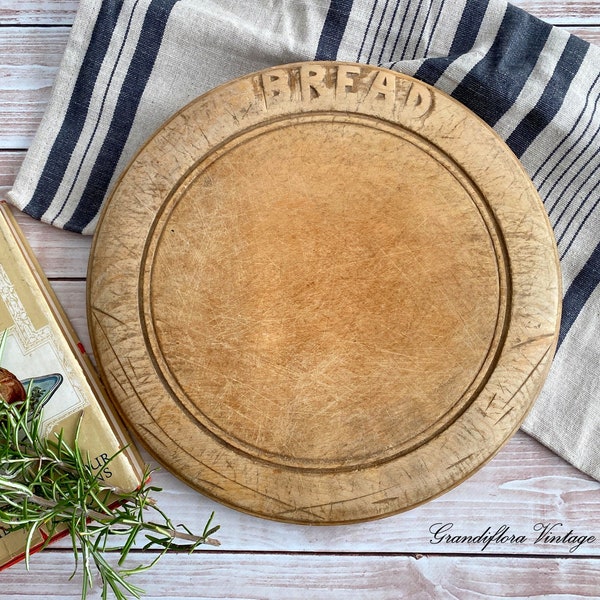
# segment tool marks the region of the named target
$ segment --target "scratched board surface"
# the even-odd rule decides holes
[[[459,486],[436,499],[406,513],[360,524],[317,528],[271,521],[246,515],[207,498],[162,469],[154,474],[154,481],[165,490],[156,497],[174,520],[199,530],[209,513],[214,509],[222,546],[193,556],[175,555],[163,559],[152,571],[137,578],[149,598],[440,598],[505,598],[542,597],[597,598],[600,581],[600,484],[586,477],[525,434],[518,432],[488,464]],[[8,1],[0,2],[0,40],[3,78],[0,87],[0,185],[4,191],[10,187],[43,111],[78,2],[57,1]],[[86,270],[91,240],[56,230],[18,214],[19,221],[38,256],[74,326],[88,348],[90,344],[86,315]],[[41,598],[79,599],[79,579],[68,580],[72,572],[71,553],[66,540],[33,559],[29,574],[21,564],[1,574],[4,599]],[[596,43],[600,40],[600,5],[596,2],[532,2],[520,0],[517,4]],[[137,549],[131,563],[136,564],[155,555]],[[98,587],[89,596],[100,599]]]
[[[407,76],[365,65],[315,62],[270,69],[217,88],[180,112],[149,141],[119,182],[100,221],[92,248],[89,277],[90,322],[94,353],[102,373],[128,423],[156,458],[192,486],[228,505],[261,516],[293,522],[326,524],[363,521],[414,507],[457,485],[489,459],[518,427],[543,384],[557,339],[561,288],[555,241],[540,199],[521,166],[498,136],[456,101]]]

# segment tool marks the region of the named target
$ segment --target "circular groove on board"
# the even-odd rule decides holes
[[[539,198],[521,166],[494,132],[458,103],[416,80],[384,69],[348,63],[298,63],[250,75],[208,92],[171,118],[143,148],[118,182],[98,225],[90,260],[89,321],[98,366],[125,421],[159,461],[198,490],[235,508],[274,519],[308,523],[338,523],[370,519],[410,508],[455,486],[487,461],[519,426],[544,381],[555,347],[560,307],[560,279],[553,236]]]

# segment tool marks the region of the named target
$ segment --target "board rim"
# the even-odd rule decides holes
[[[463,476],[437,492],[419,500],[396,505],[391,509],[376,513],[350,517],[348,511],[329,520],[305,518],[298,515],[280,513],[240,504],[218,494],[189,474],[182,473],[167,460],[167,465],[171,472],[209,497],[238,510],[259,516],[287,522],[318,524],[335,524],[364,521],[395,514],[422,504],[455,487],[473,474],[493,457],[519,427],[540,390],[550,365],[557,341],[560,318],[560,270],[552,230],[538,195],[523,168],[498,135],[480,119],[461,105],[471,122],[477,122],[506,152],[506,160],[512,164],[515,172],[520,171],[527,194],[537,199],[540,222],[545,222],[546,236],[553,245],[554,265],[549,267],[554,273],[556,307],[553,339],[540,360],[544,372],[536,375],[537,382],[525,409],[521,410],[521,414],[504,433],[502,443],[495,443],[485,460],[479,460],[476,465],[468,466]],[[215,97],[239,83],[266,73],[288,71],[308,65],[322,66],[328,69],[337,68],[341,65],[355,66],[363,71],[379,73],[384,72],[406,81],[415,82],[436,97],[454,105],[459,104],[442,92],[402,74],[384,69],[352,63],[325,61],[316,61],[308,63],[294,63],[268,69],[236,79],[204,94],[180,110],[147,141],[121,175],[111,195],[111,199],[117,194],[120,187],[140,156],[154,143],[160,133],[167,129],[192,107],[210,96]],[[103,379],[121,416],[141,441],[148,451],[160,462],[165,463],[158,446],[139,435],[139,425],[133,422],[130,411],[123,407],[109,375],[103,365],[103,353],[97,339],[101,334],[96,326],[93,309],[95,288],[93,283],[87,290],[88,319],[93,350]],[[103,230],[105,216],[111,203],[110,199],[102,211],[97,228],[98,233],[93,239],[88,270],[88,282],[94,282],[97,276],[94,264],[98,250],[97,245]]]

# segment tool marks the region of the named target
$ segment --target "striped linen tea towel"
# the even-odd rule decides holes
[[[500,134],[524,165],[542,197],[556,235],[563,274],[564,302],[559,345],[548,381],[522,428],[587,474],[600,479],[600,49],[501,0],[218,0],[82,0],[46,113],[8,199],[29,215],[63,228],[91,235],[110,187],[145,139],[178,109],[198,95],[226,81],[266,67],[304,60],[343,60],[376,64],[412,75],[447,92],[478,114]]]

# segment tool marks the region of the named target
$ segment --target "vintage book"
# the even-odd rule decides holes
[[[43,435],[52,435],[62,429],[66,439],[72,438],[76,424],[82,418],[79,441],[82,449],[89,454],[91,468],[112,486],[129,491],[139,486],[143,475],[143,464],[123,426],[111,408],[108,398],[91,363],[42,271],[39,264],[6,203],[0,201],[0,338],[5,337],[0,366],[13,373],[27,388],[31,384],[32,398],[43,398]],[[0,524],[0,570],[24,558],[26,533],[22,531],[8,533]],[[45,540],[42,534],[33,543],[38,550]],[[122,449],[122,453],[107,465],[107,460]]]

